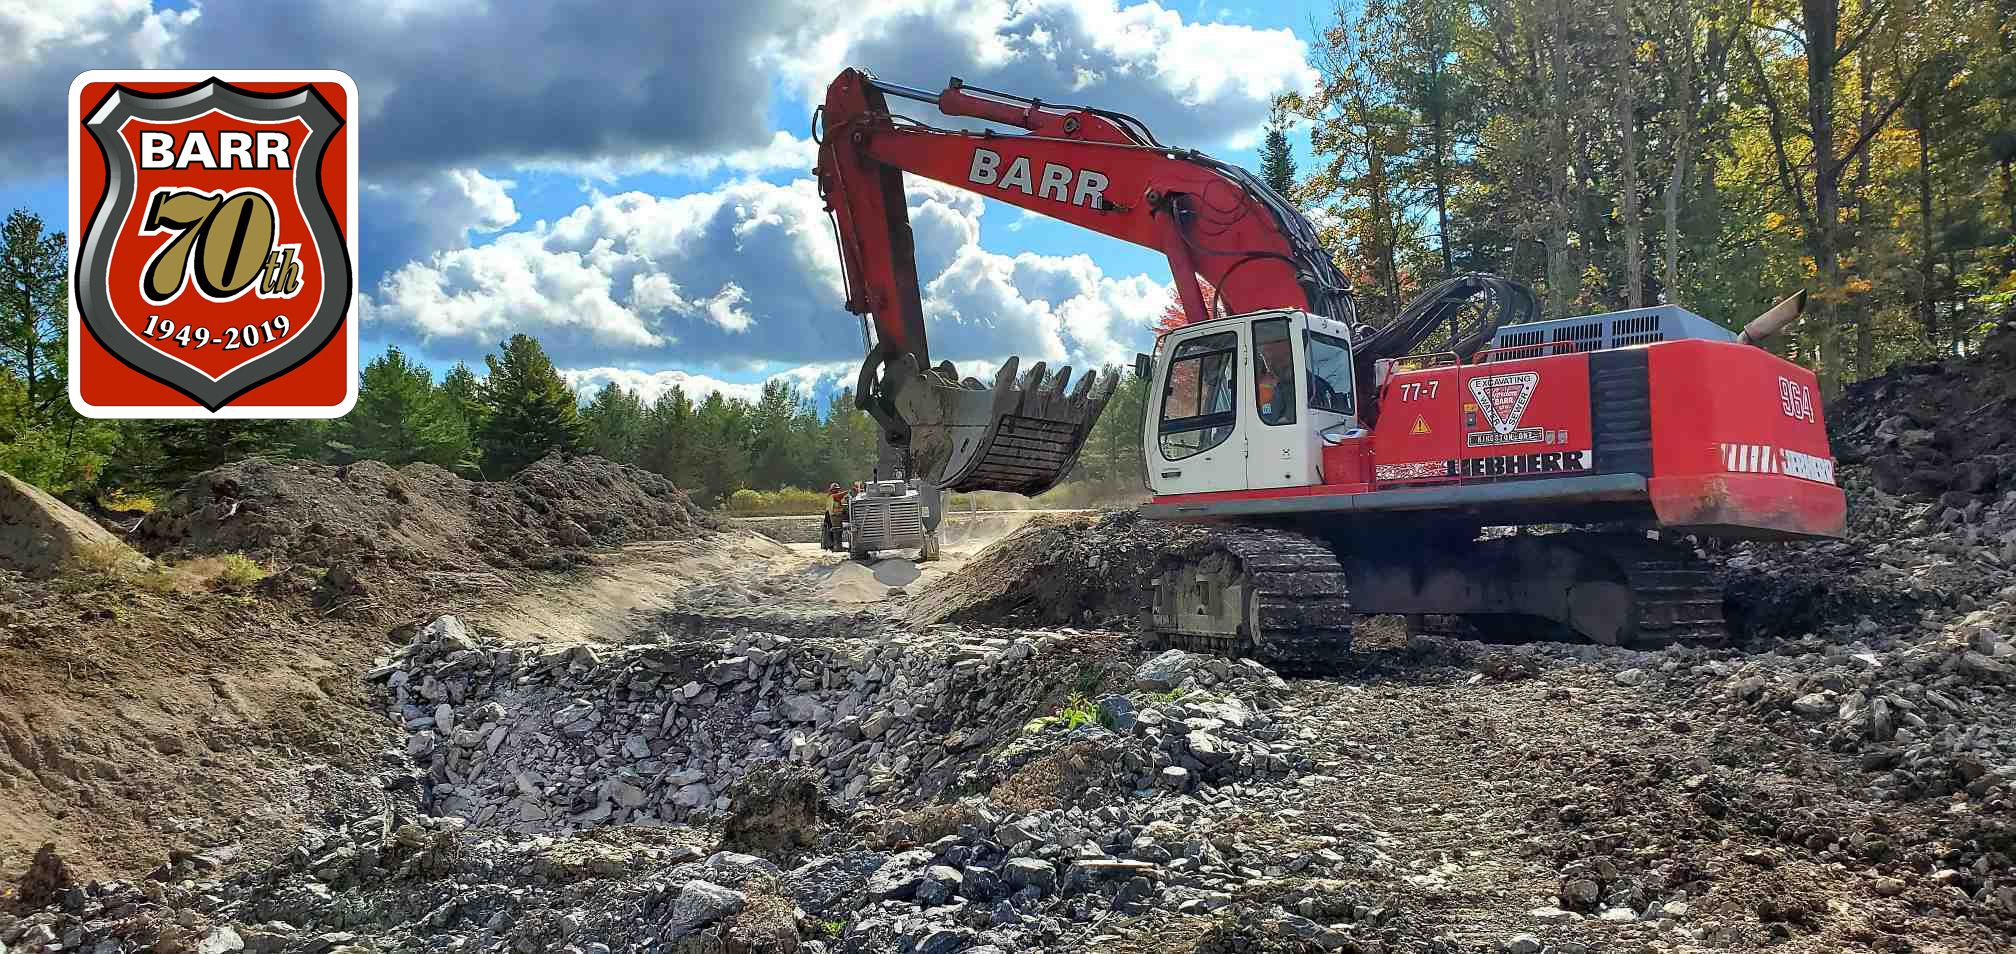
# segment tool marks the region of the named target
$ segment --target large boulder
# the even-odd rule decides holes
[[[140,568],[149,562],[110,532],[56,498],[8,474],[0,473],[0,566],[38,576],[50,576],[67,563],[80,564],[92,569]]]
[[[727,790],[731,803],[723,834],[725,844],[734,848],[793,861],[804,851],[813,847],[820,832],[838,816],[826,803],[818,774],[805,769],[766,763],[753,768]]]

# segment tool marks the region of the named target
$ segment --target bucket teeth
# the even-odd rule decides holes
[[[1097,372],[1088,372],[1085,376],[1081,377],[1069,395],[1069,399],[1075,402],[1082,401],[1097,378]]]
[[[991,389],[972,378],[959,379],[949,361],[919,375],[913,358],[905,356],[890,368],[905,384],[897,394],[897,408],[911,429],[911,453],[918,473],[948,491],[998,490],[1033,495],[1053,486],[1067,475],[1085,440],[1112,393],[1118,375],[1087,372],[1072,383],[1072,369],[1063,366],[1051,375],[1045,362],[1035,362],[1024,371],[1018,358],[1008,358],[995,374]]]

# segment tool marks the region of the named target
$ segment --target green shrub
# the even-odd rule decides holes
[[[214,588],[228,590],[240,590],[248,588],[271,574],[270,570],[262,564],[239,553],[230,553],[222,556],[210,580],[210,585]]]
[[[950,495],[945,502],[947,513],[979,510],[1080,509],[1115,506],[1132,506],[1145,500],[1147,495],[1137,487],[1072,480],[1034,498],[1006,492],[980,492]],[[728,496],[722,505],[728,513],[738,516],[780,516],[820,514],[824,511],[828,494],[824,490],[793,487],[772,490],[738,489]]]
[[[1080,693],[1071,695],[1057,717],[1062,723],[1066,731],[1099,721],[1099,708],[1086,695]]]
[[[763,491],[745,488],[735,491],[726,502],[726,508],[730,513],[741,516],[775,516],[816,514],[824,512],[827,497],[826,492],[792,487]]]

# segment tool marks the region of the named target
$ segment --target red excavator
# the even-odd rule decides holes
[[[1348,646],[1356,617],[1384,613],[1498,639],[1577,635],[1606,644],[1651,645],[1724,639],[1723,597],[1707,565],[1675,537],[1786,539],[1840,537],[1845,517],[1813,374],[1756,345],[1799,315],[1802,292],[1733,333],[1673,305],[1540,321],[1531,291],[1494,275],[1463,275],[1441,283],[1378,328],[1359,322],[1344,278],[1296,208],[1244,169],[1159,143],[1139,121],[1105,109],[1060,105],[951,81],[940,93],[897,85],[849,68],[834,80],[815,119],[820,190],[836,223],[850,312],[871,317],[875,334],[855,395],[885,431],[885,464],[942,491],[1000,490],[1037,494],[1066,475],[1117,379],[1036,366],[1021,374],[1010,358],[989,386],[930,361],[902,175],[920,175],[1165,253],[1189,324],[1163,335],[1135,371],[1152,380],[1142,429],[1152,518],[1209,524],[1201,542],[1160,558],[1143,621],[1169,645],[1291,664],[1327,660]],[[890,96],[927,104],[976,128],[938,128],[890,111]],[[1218,291],[1208,311],[1199,279]]]

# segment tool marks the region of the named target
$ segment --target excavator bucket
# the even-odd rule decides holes
[[[910,451],[916,471],[945,492],[1002,491],[1034,496],[1054,486],[1069,472],[1091,430],[1112,395],[1118,374],[1087,372],[1073,387],[1068,366],[1050,375],[1041,361],[1018,376],[1018,359],[1010,358],[1000,369],[990,389],[971,377],[960,380],[949,361],[931,369],[916,369],[914,358],[904,357],[892,371],[894,379],[905,382],[895,395],[896,411],[910,427]]]

